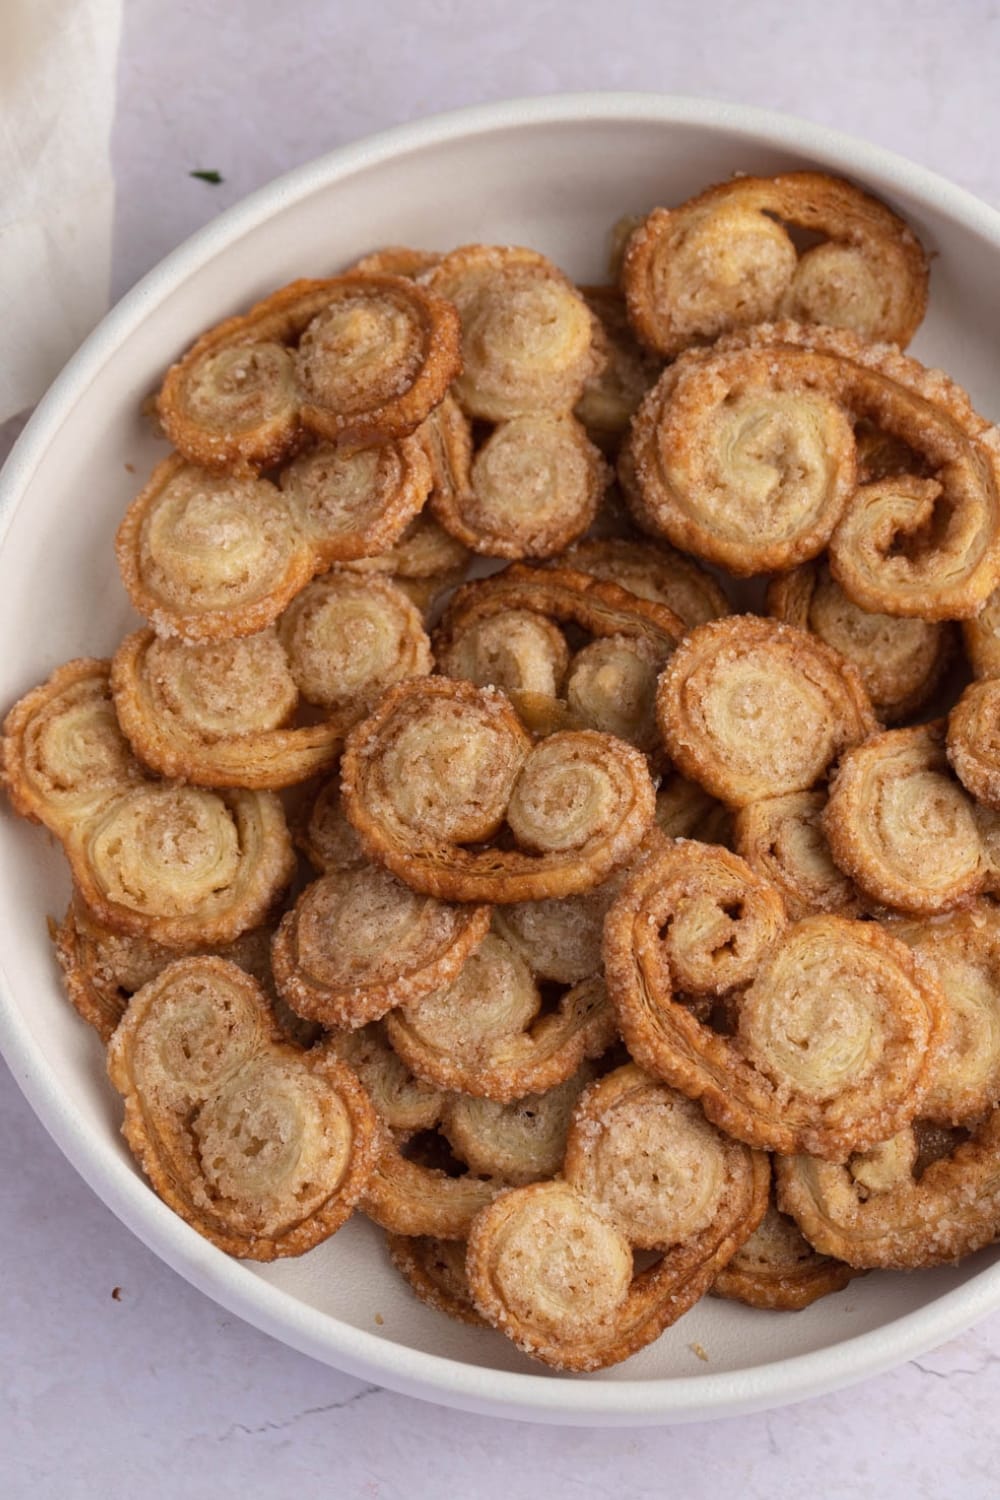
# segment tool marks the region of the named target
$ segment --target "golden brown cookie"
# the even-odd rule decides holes
[[[851,917],[861,916],[868,904],[848,876],[834,864],[822,825],[827,798],[823,792],[796,792],[755,802],[741,808],[733,818],[734,846],[740,856],[779,891],[791,921],[816,913],[828,913]]]
[[[598,449],[588,439],[585,428],[569,414],[542,411],[515,416],[497,425],[473,459],[467,488],[436,489],[431,501],[432,512],[445,529],[473,552],[508,558],[551,558],[588,530],[612,476]]]
[[[615,1037],[615,1023],[601,979],[586,979],[564,992],[554,1010],[543,1010],[543,997],[525,961],[496,933],[489,933],[466,962],[458,977],[445,987],[389,1013],[385,1025],[390,1042],[415,1075],[443,1089],[455,1090],[504,1104],[552,1089],[574,1074],[585,1059],[601,1056]]]
[[[807,1150],[836,1160],[874,1144],[910,1122],[918,1113],[932,1082],[934,1056],[943,1041],[945,1005],[934,978],[881,926],[830,916],[810,917],[783,929],[780,896],[741,860],[719,848],[678,841],[637,867],[606,918],[604,944],[606,982],[630,1054],[642,1067],[701,1103],[710,1120],[749,1144],[784,1152]],[[685,994],[727,994],[732,1034],[718,1033],[682,1000]]]
[[[570,412],[604,359],[594,337],[596,320],[573,285],[547,258],[531,250],[514,247],[471,245],[450,252],[422,280],[429,292],[454,304],[460,318],[462,371],[454,381],[453,391],[465,412],[492,422],[541,411]]]
[[[489,907],[456,906],[414,892],[388,871],[367,863],[355,869],[330,871],[307,887],[282,920],[274,939],[272,958],[275,982],[286,1003],[297,1013],[328,1026],[355,1028],[382,1017],[391,1007],[419,999],[456,979],[468,958],[484,938],[490,924]]]
[[[823,1297],[844,1289],[858,1272],[844,1263],[814,1250],[791,1219],[779,1211],[772,1200],[761,1223],[718,1275],[711,1289],[714,1295],[766,1310],[799,1311]]]
[[[878,719],[889,724],[908,718],[933,697],[955,655],[955,626],[944,622],[869,613],[853,603],[830,576],[828,567],[821,563],[808,563],[771,581],[767,593],[767,612],[773,617],[815,634],[857,667]]]
[[[567,1167],[575,1180],[536,1183],[504,1193],[474,1219],[469,1238],[467,1277],[477,1310],[528,1354],[558,1369],[593,1370],[616,1363],[648,1344],[698,1300],[721,1268],[756,1226],[767,1204],[767,1159],[723,1138],[703,1121],[700,1130],[683,1100],[630,1065],[602,1079],[585,1094],[570,1134]],[[644,1272],[634,1270],[632,1234],[663,1252]],[[661,1192],[659,1170],[673,1191]],[[632,1160],[627,1174],[619,1169],[623,1159]]]
[[[950,770],[945,749],[945,721],[895,730],[874,737],[845,753],[831,786],[822,824],[835,862],[871,900],[913,915],[933,915],[967,903],[980,892],[995,886],[994,856],[996,816],[976,804]]]
[[[215,474],[173,455],[158,465],[147,485],[130,506],[117,532],[116,549],[120,572],[131,602],[159,634],[199,641],[254,634],[271,624],[317,570],[314,550],[298,526],[280,491],[267,480],[245,475]]]
[[[872,734],[878,725],[856,669],[814,636],[795,628],[746,614],[712,622],[693,631],[675,652],[659,681],[657,714],[664,746],[680,771],[732,807],[815,787],[841,752]]]
[[[226,1252],[259,1261],[300,1254],[333,1234],[351,1213],[372,1173],[375,1114],[353,1072],[318,1049],[306,1053],[276,1038],[273,1018],[258,984],[239,968],[218,958],[189,958],[174,963],[136,993],[109,1044],[108,1075],[125,1102],[124,1136],[159,1196],[198,1231]]]
[[[353,273],[324,281],[297,281],[275,292],[244,315],[230,319],[205,333],[166,375],[157,399],[157,413],[166,433],[186,459],[213,469],[268,468],[290,455],[308,431],[332,442],[375,443],[410,434],[440,401],[461,364],[458,320],[453,306],[404,277],[375,273]]]
[[[112,660],[111,683],[118,720],[140,760],[160,774],[205,786],[271,789],[293,785],[329,768],[335,763],[350,719],[343,713],[317,724],[292,724],[301,697],[287,655],[272,627],[253,636],[195,644],[176,637],[160,638],[149,628],[127,636]]]
[[[507,699],[500,693],[441,677],[400,684],[385,695],[374,713],[350,733],[342,762],[344,809],[369,853],[416,889],[448,899],[505,903],[578,893],[594,888],[633,853],[653,819],[654,793],[644,757],[622,742],[590,731],[555,733],[534,747]],[[483,846],[506,825],[516,847]]]
[[[741,176],[709,188],[674,209],[657,208],[630,234],[622,268],[622,282],[632,323],[644,343],[664,356],[673,356],[691,344],[709,342],[728,330],[785,316],[805,322],[847,327],[874,341],[885,340],[905,346],[923,318],[927,299],[928,261],[914,233],[887,206],[849,182],[816,172],[802,171],[771,177]],[[798,251],[786,226],[822,237],[809,249]]]
[[[803,1154],[776,1161],[778,1203],[782,1210],[793,1217],[815,1249],[860,1268],[914,1269],[951,1262],[995,1240],[1000,1228],[1000,1110],[993,1110],[970,1136],[920,1170],[918,1143],[910,1131],[902,1143],[909,1151],[895,1151],[894,1170],[872,1177],[863,1158],[836,1165]]]

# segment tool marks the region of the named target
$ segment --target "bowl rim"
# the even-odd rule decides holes
[[[300,1351],[341,1370],[409,1395],[476,1412],[533,1421],[617,1425],[662,1424],[743,1413],[801,1400],[869,1377],[925,1352],[1000,1307],[1000,1263],[977,1273],[961,1286],[880,1327],[828,1347],[740,1370],[629,1380],[576,1380],[476,1366],[393,1342],[313,1309],[209,1244],[162,1203],[111,1143],[101,1140],[59,1089],[54,1071],[19,1013],[5,966],[0,958],[0,1049],[28,1102],[65,1156],[115,1215],[173,1270],[229,1311]],[[0,472],[0,548],[22,495],[76,401],[150,311],[210,260],[267,219],[343,178],[383,161],[453,140],[521,127],[613,121],[722,129],[753,146],[787,149],[885,191],[912,194],[1000,250],[1000,212],[935,173],[889,151],[794,116],[729,102],[642,92],[579,92],[509,100],[440,113],[346,144],[273,180],[210,221],[157,264],[103,317],[42,398]]]

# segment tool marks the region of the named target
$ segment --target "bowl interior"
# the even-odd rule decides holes
[[[352,158],[271,190],[269,203],[219,231],[171,275],[159,274],[133,300],[130,315],[81,376],[65,381],[56,423],[36,464],[13,468],[0,566],[0,701],[4,707],[66,658],[109,653],[134,621],[118,579],[113,552],[115,525],[165,446],[150,434],[138,408],[167,365],[200,330],[293,277],[330,274],[358,255],[388,242],[446,248],[475,240],[521,243],[540,249],[582,281],[605,280],[609,228],[622,214],[677,200],[736,171],[765,172],[814,164],[862,176],[859,161],[814,148],[808,156],[731,119],[671,120],[665,107],[629,118],[588,117],[480,124],[453,137],[353,152]],[[36,1049],[32,1066],[64,1100],[63,1142],[92,1181],[131,1162],[118,1134],[119,1103],[104,1078],[102,1048],[62,998],[44,919],[62,911],[69,888],[60,855],[44,833],[17,820],[4,808],[0,816],[0,956],[9,1000]],[[797,1316],[762,1313],[707,1298],[648,1350],[587,1383],[661,1379],[667,1410],[671,1379],[749,1370],[880,1329],[960,1286],[994,1263],[990,1252],[958,1267],[930,1273],[866,1277]],[[389,1267],[376,1230],[359,1216],[329,1242],[298,1261],[224,1268],[224,1278],[257,1278],[294,1298],[317,1330],[312,1351],[322,1354],[328,1316],[384,1342],[383,1379],[392,1384],[392,1345],[445,1356],[485,1370],[540,1373],[504,1339],[449,1321],[416,1302]],[[988,413],[1000,326],[995,244],[973,225],[956,221],[926,190],[909,194],[891,174],[881,180],[877,159],[863,179],[908,217],[935,258],[930,312],[913,351],[965,382]],[[134,1198],[131,1222],[160,1249],[165,1212],[145,1190]],[[196,1254],[203,1267],[223,1258],[206,1245],[193,1250],[177,1225],[173,1263]],[[572,1407],[574,1382],[563,1381],[562,1405]],[[342,1353],[329,1346],[331,1362],[352,1364]]]

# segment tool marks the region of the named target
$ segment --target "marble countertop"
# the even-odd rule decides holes
[[[0,1333],[0,1490],[12,1498],[157,1497],[333,1495],[339,1500],[419,1500],[425,1496],[562,1496],[795,1497],[940,1496],[977,1500],[997,1493],[1000,1314],[935,1353],[851,1390],[764,1415],[658,1431],[593,1431],[514,1424],[447,1411],[371,1387],[314,1363],[226,1314],[165,1267],[116,1221],[56,1150],[0,1064],[0,1255],[5,1308]],[[738,4],[733,0],[620,0],[615,6],[589,7],[551,0],[508,0],[502,10],[464,0],[384,0],[379,6],[349,6],[345,0],[239,0],[220,8],[194,0],[126,0],[114,143],[117,196],[114,284],[116,296],[202,222],[286,168],[375,129],[449,107],[510,96],[592,88],[648,89],[737,100],[799,114],[893,148],[1000,204],[996,59],[1000,52],[1000,12],[993,0],[903,0]],[[217,168],[225,182],[214,188],[187,175],[193,167]]]

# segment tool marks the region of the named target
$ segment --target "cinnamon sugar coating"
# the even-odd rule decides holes
[[[952,768],[962,784],[978,802],[993,810],[1000,810],[1000,693],[996,680],[992,677],[969,685],[949,715],[947,727],[947,756]]]
[[[259,982],[273,1003],[270,969],[271,926],[258,927],[241,934],[232,943],[202,952],[191,953],[165,946],[135,934],[121,933],[100,923],[75,894],[52,937],[67,996],[81,1017],[96,1030],[106,1044],[122,1018],[132,995],[160,974],[168,964],[182,957],[216,956],[238,965]],[[279,1024],[290,1032],[289,1039],[307,1043],[292,1018],[286,1027],[286,1017],[275,1010]]]
[[[650,1342],[688,1310],[755,1227],[767,1206],[767,1159],[721,1137],[708,1125],[696,1146],[697,1123],[687,1117],[685,1100],[675,1116],[670,1105],[675,1096],[629,1065],[590,1087],[571,1130],[567,1167],[580,1180],[537,1183],[502,1194],[472,1222],[466,1266],[470,1289],[478,1311],[528,1354],[560,1370],[594,1370],[617,1363]],[[627,1149],[637,1129],[647,1151],[626,1183],[614,1172],[610,1212],[605,1201],[602,1167]],[[635,1273],[632,1234],[642,1242],[647,1220],[656,1224],[651,1236],[664,1251],[653,1265]],[[658,1164],[678,1188],[665,1207],[653,1185]],[[700,1178],[705,1162],[699,1145],[719,1168],[718,1181],[706,1189]],[[694,1179],[687,1176],[685,1154],[690,1151]]]
[[[172,948],[225,944],[266,919],[291,876],[294,856],[281,805],[272,793],[239,789],[220,792],[146,778],[113,717],[108,662],[89,659],[67,664],[16,704],[5,720],[2,746],[4,783],[15,809],[47,826],[61,841],[79,897],[101,924]]]
[[[944,622],[869,613],[849,599],[822,563],[808,563],[771,581],[767,593],[767,614],[815,634],[857,667],[877,717],[889,725],[916,713],[935,694],[955,656],[955,626]]]
[[[175,637],[163,639],[147,628],[127,637],[113,658],[111,680],[117,716],[137,756],[159,774],[191,781],[203,786],[272,789],[292,785],[334,765],[349,721],[343,716],[312,725],[291,724],[301,697],[285,652],[272,628],[249,637],[193,645]]]
[[[444,1094],[415,1077],[389,1044],[383,1023],[377,1021],[352,1030],[332,1029],[326,1032],[325,1047],[350,1066],[360,1079],[379,1117],[388,1128],[406,1137],[411,1133],[432,1129],[438,1124],[444,1105]]]
[[[822,1253],[834,1256],[857,1268],[915,1269],[951,1262],[994,1241],[1000,1231],[1000,1110],[993,1110],[968,1138],[931,1162],[919,1176],[913,1168],[920,1163],[914,1141],[908,1161],[886,1181],[871,1188],[853,1159],[841,1166],[800,1154],[776,1161],[778,1203],[782,1210],[794,1218],[810,1242]]]
[[[503,1103],[455,1091],[445,1096],[440,1127],[457,1156],[478,1173],[501,1178],[515,1187],[554,1176],[562,1169],[571,1120],[581,1093],[594,1078],[594,1066],[587,1060],[568,1078],[549,1089]]]
[[[612,475],[580,423],[568,414],[542,412],[515,416],[497,425],[473,458],[467,487],[437,490],[430,503],[434,516],[450,534],[477,553],[506,558],[546,558],[556,555],[589,528]]]
[[[499,1329],[554,1369],[598,1370],[640,1349],[710,1289],[765,1308],[804,1307],[866,1266],[931,1264],[978,1247],[999,1232],[993,1117],[1000,1104],[1000,951],[994,918],[1000,766],[991,716],[1000,553],[1000,438],[950,378],[898,353],[923,314],[927,260],[904,224],[867,195],[816,172],[737,180],[625,226],[624,288],[578,288],[535,251],[475,244],[447,254],[387,245],[329,281],[298,282],[206,333],[166,376],[158,407],[178,451],[157,468],[118,528],[120,573],[147,622],[107,661],[71,661],[9,711],[0,743],[0,777],[13,807],[63,842],[75,895],[52,937],[70,1001],[109,1045],[131,1145],[160,1193],[217,1246],[250,1257],[298,1254],[329,1234],[358,1202],[389,1234],[389,1254],[419,1297],[458,1318]],[[944,722],[884,733],[948,689],[959,626],[977,679]],[[766,1150],[779,1153],[780,1201],[769,1206]],[[293,840],[317,874],[294,885]]]
[[[867,338],[907,344],[923,317],[927,300],[928,262],[918,240],[902,219],[878,200],[847,181],[802,170],[773,177],[740,176],[710,188],[672,210],[657,207],[629,236],[621,274],[631,322],[644,343],[664,356],[674,356],[689,345],[707,342],[732,329],[784,317],[853,329]],[[785,225],[823,235],[821,242],[802,252],[797,251]]]
[[[508,701],[498,692],[443,678],[399,684],[384,696],[374,714],[350,733],[341,765],[345,811],[369,853],[416,889],[452,900],[510,902],[579,893],[593,888],[631,855],[652,821],[655,792],[640,753],[612,737],[588,732],[554,734],[534,747]],[[493,838],[506,822],[517,847],[469,847]]]
[[[616,1028],[602,981],[597,978],[587,979],[564,991],[555,1010],[543,1011],[541,993],[523,959],[498,934],[489,933],[452,983],[391,1012],[386,1018],[386,1030],[393,1048],[417,1076],[437,1086],[504,1104],[552,1089],[574,1074],[584,1060],[600,1056],[614,1039]]]
[[[834,862],[822,826],[827,796],[822,792],[796,792],[751,803],[739,810],[733,819],[734,845],[737,853],[759,874],[771,882],[780,893],[791,921],[813,914],[822,912],[850,917],[861,916],[868,904],[849,877]]]
[[[665,747],[680,771],[730,806],[739,807],[767,798],[813,788],[840,754],[876,731],[877,722],[856,669],[816,637],[794,628],[753,616],[733,616],[696,628],[677,649],[659,681],[657,715]]]
[[[641,407],[620,463],[627,499],[641,526],[739,574],[787,570],[829,548],[832,574],[851,599],[865,610],[930,620],[974,617],[995,586],[1000,564],[1000,440],[955,382],[884,345],[869,345],[846,330],[781,323],[726,336],[711,349],[690,351],[668,369]],[[858,485],[855,428],[864,419],[903,442],[915,456],[917,469]]]
[[[244,315],[229,319],[203,335],[167,374],[157,399],[157,413],[168,436],[186,459],[212,469],[262,469],[284,460],[309,432],[333,442],[374,443],[409,434],[439,402],[461,366],[458,320],[453,306],[403,277],[376,273],[353,273],[325,281],[297,281],[275,292]]]
[[[806,918],[782,930],[781,899],[737,857],[715,848],[678,841],[647,861],[629,878],[605,921],[605,979],[629,1051],[649,1071],[701,1103],[709,1118],[739,1139],[772,1151],[806,1150],[836,1160],[883,1139],[915,1118],[931,1085],[933,1061],[945,1034],[945,1003],[933,978],[884,927],[827,916]],[[743,988],[729,993],[731,1033],[716,1032],[682,1002],[683,992],[719,993],[728,979]]]
[[[336,1232],[356,1204],[372,1171],[375,1114],[353,1072],[318,1049],[306,1053],[277,1039],[271,1014],[259,985],[239,968],[214,957],[176,961],[135,994],[108,1047],[109,1076],[125,1102],[124,1136],[158,1194],[201,1233],[225,1251],[258,1261],[299,1254]]]
[[[844,755],[830,789],[822,824],[835,862],[871,900],[912,915],[933,915],[967,903],[980,892],[996,888],[995,861],[997,822],[995,814],[977,805],[951,771],[945,749],[945,724],[938,722],[879,734]]]
[[[551,262],[535,251],[514,247],[470,245],[448,253],[422,280],[429,291],[455,305],[461,324],[462,371],[453,384],[454,393],[467,414],[495,422],[537,411],[571,412],[588,381],[605,359],[595,339],[595,318],[571,282]]]
[[[765,1310],[798,1311],[829,1295],[844,1289],[858,1272],[832,1257],[819,1254],[809,1243],[792,1220],[778,1210],[772,1198],[764,1217],[755,1231],[718,1275],[712,1287],[712,1294]]]
[[[117,532],[116,549],[120,572],[131,602],[159,633],[197,641],[253,634],[271,624],[316,571],[313,548],[299,529],[279,490],[267,480],[245,475],[215,474],[174,454],[162,462],[128,510]]]
[[[275,981],[286,1003],[297,1013],[325,1025],[354,1028],[378,1019],[394,1006],[412,1002],[454,980],[486,934],[491,916],[489,907],[454,906],[414,892],[386,870],[367,864],[345,871],[331,871],[307,887],[283,918],[275,936],[272,955]]]
[[[991,901],[979,900],[968,908],[927,923],[903,918],[888,925],[891,933],[910,947],[936,978],[946,1002],[944,1041],[934,1065],[932,1085],[922,1108],[926,1118],[948,1126],[963,1126],[976,1123],[1000,1103],[1000,911]]]

